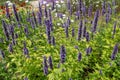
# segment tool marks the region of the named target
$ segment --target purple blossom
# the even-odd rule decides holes
[[[82,55],[79,51],[78,56],[78,61],[81,61],[82,57]]]
[[[31,18],[30,21],[31,26],[34,30],[35,28],[35,24],[33,18]]]
[[[65,30],[66,38],[70,37],[69,36],[68,30],[68,26],[65,26]]]
[[[5,58],[5,54],[1,49],[1,54],[3,58]]]
[[[55,46],[55,40],[54,35],[51,39],[51,44]]]
[[[50,56],[49,55],[48,61],[50,69],[53,69],[52,57]]]
[[[92,48],[90,47],[89,46],[86,50],[86,55],[88,55],[92,52]]]
[[[13,46],[10,42],[9,47],[9,52],[12,52],[13,54]]]
[[[40,12],[37,12],[37,19],[40,26],[42,23],[42,17]]]
[[[42,57],[44,58],[43,63],[43,67],[44,75],[47,75],[48,73],[48,69],[47,60],[46,56]]]
[[[118,52],[118,44],[115,44],[111,57],[111,60],[114,60],[115,59],[116,55]]]
[[[55,8],[55,1],[53,1],[52,4],[52,10],[56,9]]]
[[[25,76],[24,80],[28,80],[27,76],[26,78]]]
[[[12,8],[13,6],[13,11],[17,22],[19,22],[19,18],[17,13],[16,6],[14,3],[13,5]]]
[[[42,9],[39,1],[39,12],[42,18]]]
[[[78,33],[78,40],[80,40],[82,35],[82,25],[83,27],[82,19],[79,24],[80,28],[79,26]]]
[[[114,23],[113,31],[113,35],[115,35],[116,30],[116,26],[117,22]]]
[[[7,29],[7,25],[5,21],[3,20],[2,19],[2,24],[5,36],[6,36],[6,40],[9,40],[10,39],[9,34]]]
[[[107,9],[109,14],[112,14],[112,11],[110,3],[108,3],[108,9]]]
[[[102,14],[103,16],[106,12],[105,5],[106,4],[105,1],[102,3]]]
[[[47,19],[48,15],[48,14],[46,5],[45,4],[44,14]]]
[[[75,35],[75,32],[73,27],[72,29],[72,37],[76,36]]]
[[[110,20],[110,14],[108,13],[106,13],[106,22],[107,24]]]
[[[87,36],[86,35],[86,26],[84,26],[83,31],[83,37]]]
[[[37,26],[37,22],[36,17],[34,11],[32,11],[32,13],[35,25]]]
[[[60,49],[60,53],[61,63],[64,63],[65,61],[66,55],[66,51],[64,46],[62,45]]]
[[[87,42],[90,41],[90,37],[88,32],[86,32],[86,40]]]
[[[49,45],[50,43],[51,45],[51,30],[50,21],[49,20],[45,20],[46,30],[47,37]]]
[[[8,4],[9,3],[5,3],[6,11],[6,17],[10,19],[9,9]]]
[[[88,9],[88,17],[91,17],[92,15],[92,5],[91,3]]]
[[[92,25],[92,32],[95,32],[97,27],[98,20],[99,16],[99,11],[98,9],[95,13],[94,18]]]

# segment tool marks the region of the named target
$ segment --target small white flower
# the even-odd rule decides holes
[[[46,4],[47,7],[51,5],[50,4]]]
[[[65,3],[63,2],[65,1],[61,0],[61,3]]]
[[[59,1],[54,1],[57,3],[59,3]]]
[[[66,17],[65,13],[64,15],[63,13],[63,17]]]
[[[12,3],[10,1],[6,1],[6,3]]]
[[[8,6],[12,6],[14,4],[10,2],[9,4],[8,2]]]
[[[55,17],[57,17],[57,15],[59,14],[55,13]]]
[[[28,3],[30,1],[26,0],[25,3]]]
[[[43,4],[46,4],[48,2],[44,1],[43,0]]]
[[[71,22],[74,22],[74,20],[71,20]]]
[[[60,4],[56,4],[56,5],[59,9],[61,6]]]
[[[62,24],[58,23],[56,24],[59,26]]]
[[[21,1],[23,0],[18,0]]]

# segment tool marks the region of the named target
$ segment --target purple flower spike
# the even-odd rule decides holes
[[[103,16],[106,12],[105,4],[106,6],[105,0],[102,4],[102,14]]]
[[[88,32],[86,32],[86,41],[89,42],[90,41],[90,37]]]
[[[5,58],[5,54],[1,49],[1,54],[3,58]]]
[[[62,45],[60,49],[60,53],[61,63],[64,63],[65,61],[66,55],[66,51],[64,46]]]
[[[8,4],[9,3],[5,3],[6,11],[6,17],[10,19],[9,9]]]
[[[116,26],[117,22],[114,23],[113,31],[113,35],[115,35],[116,30]]]
[[[83,25],[82,20],[79,24],[80,26],[78,30],[78,40],[80,40],[82,35],[82,27]]]
[[[46,56],[42,57],[44,58],[43,63],[43,67],[44,75],[47,75],[48,73],[48,69],[47,60]]]
[[[94,19],[92,25],[92,32],[95,32],[97,27],[98,20],[99,16],[99,10],[97,10],[94,16]]]
[[[88,9],[88,17],[91,17],[92,15],[92,5],[91,3]]]
[[[13,45],[11,44],[9,44],[9,52],[12,52],[13,54]]]
[[[72,29],[72,37],[76,36],[75,35],[75,32],[73,27]]]
[[[55,46],[55,40],[54,35],[51,39],[51,44]]]
[[[7,29],[7,25],[5,21],[3,20],[2,19],[2,24],[5,36],[6,36],[6,40],[9,40],[10,39],[9,34]]]
[[[78,56],[78,61],[81,61],[82,57],[82,55],[79,51]]]
[[[114,60],[116,56],[116,55],[118,52],[118,45],[117,43],[114,47],[111,57],[111,60]]]
[[[90,47],[89,46],[86,50],[86,55],[88,55],[92,52],[92,48]]]
[[[68,30],[68,26],[65,26],[65,30],[66,38],[70,37],[69,36]]]
[[[16,6],[14,3],[13,5],[12,8],[13,6],[13,11],[17,22],[19,22],[19,18],[17,13]]]
[[[39,1],[39,12],[41,15],[42,18],[42,9]]]
[[[83,37],[87,36],[86,35],[86,26],[84,26],[83,31]]]
[[[50,56],[49,55],[48,61],[50,69],[53,69],[52,57]]]

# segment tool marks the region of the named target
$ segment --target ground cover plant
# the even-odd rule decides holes
[[[21,11],[17,11],[16,8],[17,5],[13,4],[12,7],[13,12],[11,14],[7,2],[5,5],[6,14],[0,15],[0,80],[119,80],[120,78],[120,51],[119,53],[120,47],[120,21],[120,17],[119,12],[116,11],[116,5],[114,0],[112,4],[108,2],[103,1],[101,8],[96,8],[94,11],[92,5],[86,6],[82,0],[76,1],[78,7],[73,10],[73,6],[70,0],[67,1],[65,5],[63,1],[57,2],[59,1],[53,1],[49,6],[45,5],[44,6],[39,2],[39,10],[37,11],[32,10],[28,9],[22,9]]]

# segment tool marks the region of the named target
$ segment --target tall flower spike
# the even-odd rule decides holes
[[[46,5],[45,4],[44,14],[47,19],[48,15],[48,14]]]
[[[39,1],[39,12],[41,15],[42,18],[42,9]]]
[[[113,36],[115,34],[116,30],[116,26],[117,22],[114,23],[113,32]]]
[[[51,44],[55,46],[55,40],[54,35],[51,39]]]
[[[70,37],[69,36],[68,31],[68,26],[65,26],[65,30],[66,38]]]
[[[42,24],[42,20],[41,13],[39,12],[37,12],[37,16],[38,24],[41,25]]]
[[[87,36],[86,35],[86,26],[84,26],[83,33],[83,37]]]
[[[50,69],[53,69],[52,57],[50,56],[49,55],[48,61]]]
[[[105,0],[102,4],[102,14],[103,16],[106,12],[105,7],[105,3],[106,5]]]
[[[6,17],[10,19],[9,9],[8,4],[9,3],[5,3],[6,11]]]
[[[88,32],[86,32],[86,41],[89,42],[90,41],[90,37]]]
[[[15,4],[13,4],[13,11],[17,22],[19,22],[19,18],[17,12]]]
[[[4,20],[2,20],[2,24],[5,36],[6,36],[6,40],[9,40],[10,39],[9,34],[7,29],[7,25]]]
[[[65,61],[66,55],[66,51],[64,46],[62,45],[60,49],[60,53],[61,63],[64,63]]]
[[[75,35],[75,32],[73,27],[72,29],[72,37],[76,36]]]
[[[82,55],[79,51],[78,56],[78,61],[81,61],[82,57]]]
[[[111,57],[111,60],[114,60],[116,56],[116,55],[118,52],[118,45],[117,43],[114,47]]]
[[[47,60],[46,56],[42,57],[44,58],[43,63],[43,67],[44,75],[47,75],[48,73],[48,69]]]
[[[92,25],[92,32],[95,32],[97,27],[98,20],[99,16],[99,11],[98,9],[95,13],[94,18]]]
[[[83,24],[81,19],[81,22],[79,24],[80,27],[78,29],[78,40],[80,40],[82,35],[82,28]]]
[[[3,58],[5,58],[5,54],[1,49],[1,54]]]
[[[13,47],[11,43],[9,45],[9,52],[13,52]]]
[[[91,3],[88,9],[88,17],[91,17],[92,15],[92,5]]]

